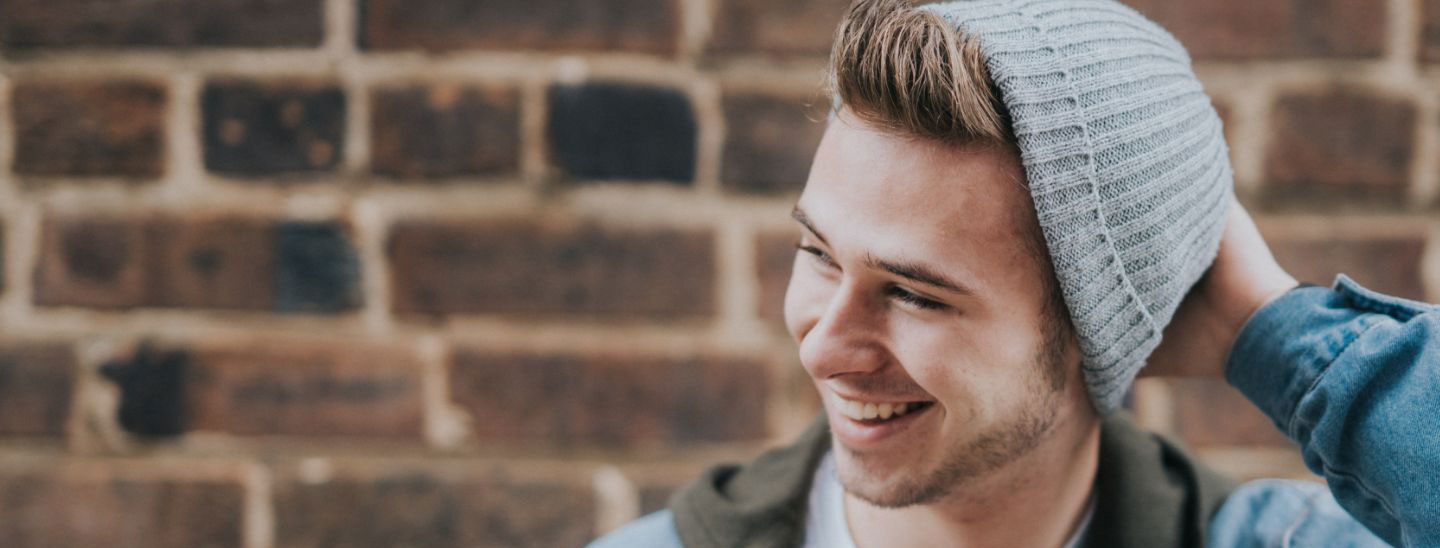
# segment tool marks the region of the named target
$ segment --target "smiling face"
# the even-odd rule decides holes
[[[1066,443],[1060,427],[1093,416],[1080,377],[1076,345],[1053,298],[1053,280],[1015,149],[997,144],[956,145],[877,130],[843,112],[827,128],[794,215],[804,231],[785,302],[786,325],[800,347],[800,359],[822,396],[832,429],[839,476],[848,492],[881,507],[929,503],[978,480],[1006,473],[1019,474],[1025,455],[1045,446]]]

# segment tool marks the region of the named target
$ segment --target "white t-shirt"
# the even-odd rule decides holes
[[[804,548],[857,548],[850,534],[843,504],[844,492],[836,474],[833,453],[827,453],[822,459],[816,471],[808,497],[808,510],[806,519]],[[1066,543],[1064,548],[1078,548],[1092,520],[1095,508],[1095,497],[1093,490],[1082,521],[1074,534]]]

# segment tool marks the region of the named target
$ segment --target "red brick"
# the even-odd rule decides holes
[[[204,163],[209,171],[237,176],[259,176],[330,171],[339,165],[344,145],[346,98],[339,88],[330,84],[296,84],[281,82],[222,81],[208,83],[202,93],[201,106],[203,113]]]
[[[1199,2],[1177,2],[1166,0],[1123,0],[1155,20],[1176,36],[1187,48],[1193,57],[1200,60],[1230,60],[1317,57],[1352,58],[1380,57],[1384,51],[1386,10],[1384,5],[1365,0],[1332,0],[1324,2],[1301,0],[1218,0]]]
[[[727,93],[723,99],[727,133],[723,155],[721,178],[727,188],[744,192],[765,193],[799,193],[807,178],[812,158],[825,129],[823,122],[829,103],[818,95],[807,98],[802,96],[784,97],[761,94]]]
[[[435,473],[415,466],[413,470],[398,470],[368,478],[339,478],[323,482],[282,481],[275,487],[276,548],[296,548],[322,546],[367,547],[420,546],[437,548],[483,546],[544,547],[581,546],[593,538],[596,519],[595,496],[590,486],[578,483],[520,481],[498,471],[484,476]]]
[[[716,310],[713,237],[709,233],[666,229],[617,229],[567,223],[526,220],[510,222],[403,222],[394,227],[388,241],[391,291],[395,312],[432,315],[482,313],[540,316],[566,315],[658,320],[712,315]]]
[[[1169,385],[1174,407],[1174,417],[1177,434],[1188,444],[1194,447],[1230,446],[1264,446],[1285,447],[1293,445],[1255,405],[1251,403],[1238,391],[1219,379],[1193,378],[1171,378],[1164,381]]]
[[[43,470],[0,473],[0,525],[0,535],[7,547],[24,548],[99,546],[122,548],[150,548],[241,547],[243,542],[244,488],[237,481],[216,479],[133,479],[106,473],[75,472],[73,467],[62,464]]]
[[[149,228],[152,253],[147,261],[149,269],[150,296],[144,304],[154,306],[265,310],[271,307],[274,291],[272,240],[269,221],[253,218],[229,218],[182,224],[166,221],[154,222]]]
[[[1337,273],[1344,273],[1367,287],[1388,294],[1419,300],[1426,299],[1422,262],[1426,240],[1423,235],[1405,237],[1325,239],[1321,238],[1267,237],[1267,241],[1280,264],[1299,280],[1327,286],[1331,284]]]
[[[187,350],[183,377],[184,405],[187,429],[246,435],[395,438],[418,439],[422,437],[422,366],[412,352],[355,341],[307,342],[256,340],[253,344],[203,345]]]
[[[680,24],[680,2],[676,0],[549,0],[539,3],[520,0],[433,0],[425,2],[411,2],[403,0],[370,0],[362,4],[362,46],[373,49],[415,49],[438,50],[474,49],[521,50],[612,50],[651,53],[672,53],[677,49]]]
[[[16,133],[14,171],[23,175],[56,176],[115,176],[145,179],[158,177],[164,170],[166,90],[153,83],[137,81],[70,81],[21,81],[14,87],[11,108]]]
[[[109,0],[101,4],[88,0],[8,0],[0,4],[0,44],[13,48],[60,48],[117,46],[128,47],[290,47],[319,45],[323,35],[322,0]]]
[[[471,414],[473,430],[482,443],[543,444],[564,447],[589,444],[611,446],[757,440],[766,437],[766,405],[771,383],[766,365],[741,360],[698,358],[676,360],[630,356],[570,355],[499,355],[473,349],[457,350],[450,367],[450,388],[453,401]]]
[[[69,346],[52,343],[0,342],[0,436],[14,436],[63,438],[70,411],[77,367],[73,351]]]
[[[1278,203],[1317,200],[1342,200],[1352,203],[1396,203],[1404,199],[1409,182],[1410,165],[1414,152],[1416,108],[1407,101],[1378,96],[1354,89],[1331,89],[1318,92],[1290,94],[1280,97],[1274,106],[1270,144],[1266,154],[1266,201]]]
[[[35,276],[35,303],[44,306],[79,306],[95,308],[121,308],[148,307],[224,309],[292,312],[338,312],[360,306],[358,268],[347,227],[339,223],[283,222],[267,219],[235,217],[131,217],[50,217],[43,223],[40,257]]]
[[[371,157],[373,172],[383,175],[408,178],[514,174],[519,168],[519,98],[515,89],[495,87],[479,88],[453,85],[374,90],[371,99]]]
[[[1422,0],[1420,8],[1422,21],[1422,33],[1420,42],[1420,52],[1422,60],[1429,62],[1440,62],[1440,0]]]
[[[756,240],[756,261],[759,289],[758,314],[764,319],[783,326],[784,316],[784,301],[796,255],[797,234],[786,231],[761,234]]]
[[[672,485],[646,485],[638,488],[640,507],[640,514],[645,515],[662,510],[668,507],[669,499],[680,486]]]
[[[60,306],[69,305],[99,308],[125,308],[139,306],[146,301],[149,245],[144,224],[123,219],[91,217],[82,219],[46,219],[42,228],[40,251],[34,279],[34,303],[44,306]]]
[[[797,0],[782,2],[766,0],[717,0],[714,34],[710,43],[711,51],[722,54],[761,53],[765,54],[800,55],[823,57],[828,53],[835,30],[850,3],[848,0]]]

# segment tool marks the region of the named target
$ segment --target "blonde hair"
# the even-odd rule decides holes
[[[946,141],[970,142],[983,141],[1014,142],[1006,110],[988,73],[978,42],[932,13],[917,9],[904,0],[855,0],[837,30],[831,54],[828,88],[833,98],[862,121],[888,130]]]

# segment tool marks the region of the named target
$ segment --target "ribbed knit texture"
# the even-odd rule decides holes
[[[1119,407],[1130,384],[1156,345],[1184,295],[1210,265],[1217,250],[1234,183],[1220,120],[1192,70],[1187,52],[1169,33],[1126,6],[1111,0],[971,0],[925,6],[979,41],[990,73],[1009,112],[1041,228],[1079,339],[1086,382],[1096,408],[1106,415]]]

